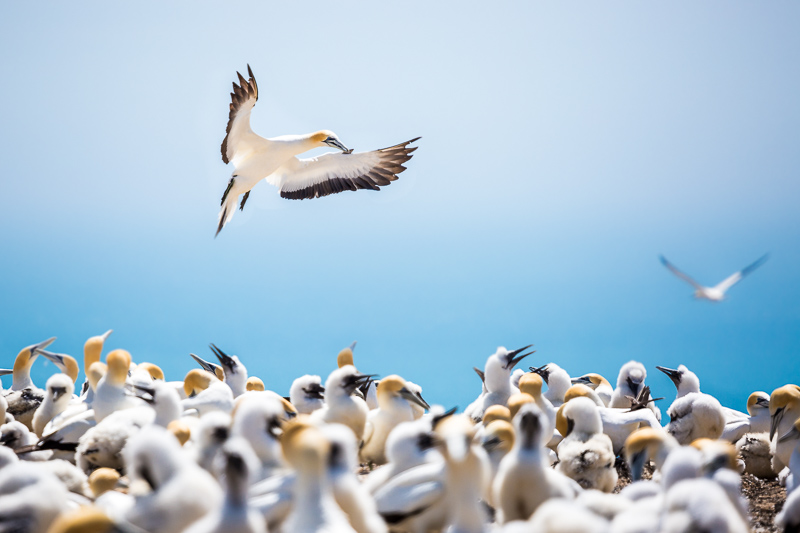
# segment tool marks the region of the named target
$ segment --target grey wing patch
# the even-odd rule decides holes
[[[333,176],[319,183],[297,190],[280,192],[281,197],[293,200],[311,199],[339,193],[347,190],[354,191],[362,189],[380,190],[380,186],[386,186],[398,179],[398,175],[407,169],[402,165],[412,158],[412,154],[418,147],[410,147],[406,146],[420,139],[418,137],[403,143],[375,151],[379,156],[379,162],[362,175],[351,178],[345,178]]]
[[[258,100],[258,89],[257,84],[249,64],[247,65],[249,80],[245,80],[243,76],[237,71],[237,74],[240,85],[233,83],[233,91],[231,94],[231,101],[229,109],[229,118],[226,129],[226,135],[221,146],[221,153],[223,162],[227,164],[229,161],[227,153],[227,144],[229,135],[236,115],[243,104],[252,97]]]

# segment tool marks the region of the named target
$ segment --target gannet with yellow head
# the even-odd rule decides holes
[[[222,197],[217,230],[217,234],[233,218],[239,196],[243,194],[240,209],[244,208],[252,188],[262,179],[279,188],[281,197],[289,199],[312,199],[349,190],[367,189],[376,190],[398,179],[398,175],[405,170],[404,163],[411,159],[415,147],[407,147],[420,137],[386,148],[369,152],[355,152],[345,147],[336,134],[326,129],[303,135],[287,135],[266,139],[254,133],[250,126],[250,114],[258,98],[258,85],[248,64],[248,80],[237,72],[239,84],[234,83],[226,132],[221,148],[223,163],[233,163],[234,170]],[[295,156],[319,147],[332,147],[342,151],[328,153],[310,159],[299,159]]]
[[[800,417],[800,388],[792,384],[788,384],[774,390],[770,397],[770,439],[772,443],[773,459],[773,468],[776,472],[780,472],[789,465],[790,458],[794,448],[791,442],[787,441],[780,442],[779,438],[791,430],[795,421]]]
[[[363,439],[364,443],[361,449],[361,457],[363,461],[381,465],[386,462],[385,449],[386,440],[390,432],[400,423],[414,420],[415,418],[411,405],[415,404],[425,409],[430,409],[429,405],[420,397],[409,390],[404,379],[397,375],[392,375],[380,380],[377,391],[379,408],[369,412]]]
[[[571,381],[574,384],[583,384],[593,389],[606,407],[610,405],[611,398],[613,394],[613,388],[608,380],[601,375],[596,373],[588,373],[576,378],[572,378]]]
[[[24,348],[20,351],[15,359],[12,374],[13,379],[11,388],[3,393],[8,405],[7,412],[13,416],[15,420],[25,425],[28,429],[32,429],[32,417],[44,398],[44,391],[35,386],[30,376],[31,367],[41,351],[55,341],[55,337],[44,341]]]

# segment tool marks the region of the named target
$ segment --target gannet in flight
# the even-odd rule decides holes
[[[239,195],[243,195],[239,210],[243,209],[252,188],[263,179],[279,188],[281,197],[289,199],[311,199],[350,190],[365,189],[380,190],[379,186],[386,186],[398,179],[397,175],[406,169],[402,164],[409,160],[416,147],[406,147],[420,138],[375,151],[355,153],[343,145],[335,133],[326,130],[300,135],[287,135],[266,139],[253,132],[250,126],[250,114],[258,98],[258,86],[248,64],[249,81],[237,72],[239,86],[234,81],[226,134],[221,146],[223,163],[233,163],[234,170],[222,197],[217,234],[234,216]],[[315,158],[300,159],[295,156],[324,145],[339,149],[341,153],[327,153]]]
[[[733,274],[714,287],[704,287],[687,275],[679,270],[673,265],[662,255],[660,259],[662,263],[666,267],[678,277],[684,280],[695,288],[694,296],[698,299],[706,299],[716,302],[722,301],[725,297],[726,291],[766,261],[768,254],[765,254],[755,262],[741,270]]]

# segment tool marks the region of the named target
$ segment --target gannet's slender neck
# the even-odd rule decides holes
[[[12,376],[13,380],[11,388],[12,391],[35,387],[30,377],[30,370],[34,361],[38,357],[38,353],[33,352],[28,347],[19,353],[15,360]]]

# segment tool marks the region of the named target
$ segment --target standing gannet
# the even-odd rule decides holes
[[[773,468],[776,473],[780,473],[789,463],[793,448],[788,441],[778,442],[778,438],[790,431],[794,423],[800,416],[800,387],[793,385],[785,385],[774,390],[770,397],[770,431],[769,436],[772,444],[771,448],[773,452]]]
[[[212,373],[197,369],[192,369],[187,374],[184,380],[184,390],[186,397],[181,403],[184,410],[195,409],[200,417],[211,411],[217,410],[227,413],[231,412],[234,406],[234,397],[230,387],[218,379]]]
[[[434,429],[446,463],[445,492],[444,496],[447,513],[445,531],[456,533],[480,533],[489,531],[485,509],[476,502],[485,498],[490,489],[490,467],[488,458],[483,448],[473,444],[475,426],[467,415],[453,415],[444,420]]]
[[[632,400],[638,397],[640,392],[645,385],[645,381],[647,374],[645,367],[642,363],[635,361],[630,361],[621,367],[617,381],[617,386],[613,393],[608,406],[615,408],[630,408],[633,404]],[[658,421],[661,422],[661,410],[652,402],[647,405],[653,413]]]
[[[561,438],[560,434],[555,436],[556,410],[552,404],[542,393],[542,388],[544,381],[541,375],[535,372],[530,372],[522,376],[519,381],[520,391],[530,395],[535,399],[533,400],[548,420],[542,431],[547,438],[546,443],[548,447],[554,450]]]
[[[381,380],[377,390],[379,408],[369,412],[363,437],[364,443],[360,451],[362,461],[379,465],[386,464],[385,445],[389,434],[399,423],[416,420],[411,405],[416,404],[425,409],[430,409],[429,405],[420,397],[409,390],[404,379],[396,375],[391,375]]]
[[[483,383],[486,391],[465,410],[465,414],[476,421],[482,420],[485,410],[492,405],[505,405],[512,394],[519,392],[518,388],[512,388],[510,381],[511,374],[515,366],[523,359],[535,351],[519,355],[519,354],[533,345],[529,345],[509,352],[505,347],[498,347],[495,353],[488,357],[483,375]]]
[[[358,468],[358,445],[352,432],[347,427],[340,424],[325,424],[320,429],[330,445],[330,452],[328,464],[328,475],[331,481],[334,495],[337,503],[347,516],[351,526],[359,533],[387,533],[387,525],[377,511],[376,504],[367,489],[358,479],[356,475]]]
[[[766,254],[754,262],[740,271],[733,274],[714,287],[706,287],[702,286],[690,277],[679,270],[673,265],[662,255],[660,259],[663,265],[669,269],[674,274],[694,287],[695,291],[694,296],[698,299],[705,299],[716,302],[722,301],[725,297],[725,292],[766,261],[768,254]]]
[[[226,135],[221,146],[223,163],[233,163],[234,170],[222,197],[217,234],[234,216],[239,195],[244,194],[239,209],[243,209],[253,187],[262,179],[279,188],[281,197],[289,199],[311,199],[350,190],[365,189],[380,190],[379,186],[387,186],[405,170],[403,163],[410,160],[416,147],[408,148],[409,144],[417,141],[419,137],[394,146],[370,152],[354,152],[345,147],[333,132],[325,130],[303,135],[287,135],[266,139],[254,133],[250,126],[250,114],[258,98],[258,86],[248,64],[249,81],[237,72],[240,85],[233,84]],[[303,159],[294,157],[307,151],[326,146],[340,149],[342,153],[331,152],[318,157]]]
[[[310,424],[303,414],[287,425],[282,441],[284,456],[297,473],[292,489],[294,499],[292,509],[284,522],[282,530],[295,533],[355,533],[347,517],[335,500],[328,471],[331,451],[331,447],[321,430]]]
[[[225,494],[222,506],[214,510],[188,528],[185,533],[266,533],[266,526],[264,518],[252,507],[248,505],[248,489],[251,479],[259,469],[258,460],[244,439],[234,438],[227,442],[222,448],[217,467]]]
[[[496,518],[499,525],[515,520],[527,520],[543,502],[551,498],[560,498],[573,499],[580,490],[576,483],[557,471],[553,470],[546,465],[547,456],[545,452],[546,436],[544,431],[549,422],[547,418],[535,404],[528,404],[522,408],[514,420],[515,438],[513,447],[501,460],[492,487],[493,499],[497,512]]]
[[[15,420],[25,425],[28,429],[32,429],[32,419],[35,411],[44,398],[44,392],[35,386],[30,376],[30,370],[40,351],[55,341],[55,336],[37,344],[25,347],[18,354],[14,363],[12,375],[13,379],[11,389],[2,392],[8,404],[7,412],[14,416]]]
[[[369,379],[359,386],[359,388],[367,405],[370,410],[377,409],[378,405],[377,396],[377,380]],[[346,365],[350,365],[355,366],[353,353],[357,343],[357,341],[353,341],[350,345],[339,352],[337,356],[337,365],[339,369]]]
[[[231,434],[246,439],[256,454],[261,464],[259,470],[251,472],[251,477],[254,482],[264,479],[286,466],[281,449],[280,438],[282,434],[285,415],[283,405],[276,399],[267,397],[258,399],[248,398],[236,407],[231,428]]]
[[[677,391],[676,399],[668,409],[667,413],[670,417],[670,423],[664,428],[677,439],[680,444],[686,445],[699,438],[706,438],[717,439],[721,437],[726,422],[724,409],[717,399],[710,395],[700,392],[699,379],[682,364],[675,370],[659,366],[655,367],[665,373],[675,384]]]
[[[43,434],[44,428],[54,417],[58,415],[66,409],[71,401],[74,390],[74,380],[69,376],[65,374],[55,374],[48,379],[45,389],[45,398],[35,412],[32,421],[32,428],[35,434],[40,438]]]
[[[131,484],[145,482],[151,491],[137,496],[134,505],[124,516],[128,522],[151,533],[169,533],[183,530],[190,524],[202,518],[211,510],[219,507],[222,502],[222,492],[216,480],[207,472],[195,464],[189,456],[183,452],[175,437],[165,429],[158,426],[148,426],[131,438],[123,453],[126,470]]]
[[[490,466],[490,484],[494,480],[497,474],[501,460],[512,448],[514,444],[515,438],[514,428],[510,422],[503,420],[495,420],[486,425],[480,445],[483,447],[487,454]],[[496,507],[493,501],[493,490],[487,494],[487,501],[492,507]]]
[[[610,406],[611,399],[614,390],[610,383],[602,375],[594,373],[587,373],[582,376],[571,379],[572,384],[582,384],[592,388],[600,398],[606,407]]]
[[[106,417],[116,411],[143,405],[142,401],[126,394],[125,385],[131,361],[131,355],[126,350],[116,349],[109,353],[106,358],[107,372],[99,382],[95,391],[95,397],[92,403],[95,420],[99,423]]]
[[[656,428],[661,431],[660,424],[651,411],[644,405],[638,404],[629,409],[605,407],[596,392],[584,385],[578,383],[570,388],[565,396],[567,403],[571,398],[582,397],[589,398],[597,405],[602,424],[602,432],[610,438],[615,455],[620,455],[629,435],[640,427]],[[649,388],[645,387],[644,390],[649,398]]]
[[[322,408],[311,413],[312,420],[328,423],[341,423],[352,429],[358,441],[362,440],[364,433],[369,410],[365,401],[353,395],[357,387],[367,380],[371,376],[360,374],[353,365],[346,365],[331,373],[325,383],[325,402]]]
[[[557,413],[557,427],[564,438],[558,445],[559,464],[557,470],[578,482],[584,489],[593,488],[609,493],[614,489],[618,476],[614,467],[615,457],[611,440],[603,431],[603,427],[598,408],[591,399],[583,397],[577,397],[564,404]]]
[[[312,375],[304,375],[294,380],[291,386],[289,395],[290,401],[297,409],[300,414],[309,414],[314,411],[321,408],[324,404],[324,395],[325,389],[321,384],[321,380],[320,376]]]
[[[631,433],[624,443],[624,456],[630,470],[632,480],[637,481],[641,479],[646,464],[652,459],[655,465],[656,470],[661,470],[669,454],[681,445],[672,436],[660,429],[650,427],[640,429]]]
[[[758,391],[753,393],[748,397],[747,406],[748,417],[743,418],[727,419],[721,438],[729,441],[735,443],[747,433],[764,433],[769,431],[770,420],[769,411],[769,396],[766,392]]]
[[[246,386],[248,378],[247,370],[237,356],[229,356],[212,343],[210,347],[218,359],[224,374],[224,381],[232,390],[234,397],[238,397],[246,392]]]
[[[87,372],[93,363],[100,362],[105,341],[114,330],[107,330],[104,334],[91,337],[84,343],[84,349],[83,368]],[[89,386],[88,376],[82,387],[81,395],[87,405],[91,405],[94,394],[94,389]]]
[[[549,363],[538,368],[530,367],[530,371],[535,373],[542,377],[548,388],[543,396],[556,408],[560,407],[564,402],[564,395],[571,385],[571,379],[566,371],[554,363]]]

